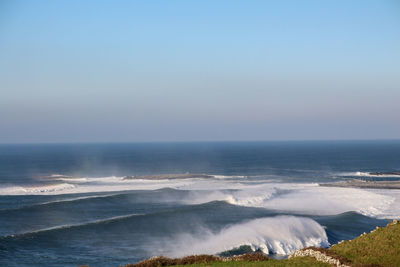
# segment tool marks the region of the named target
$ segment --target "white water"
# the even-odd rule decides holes
[[[398,218],[400,215],[400,208],[394,209],[394,203],[400,203],[400,190],[375,190],[371,189],[367,190],[354,188],[346,188],[322,187],[317,184],[304,184],[266,183],[258,185],[242,185],[239,190],[234,192],[216,191],[201,194],[197,192],[193,194],[193,198],[189,199],[188,202],[194,204],[204,203],[217,200],[224,201],[234,205],[265,208],[299,214],[320,215],[333,215],[349,211],[355,211],[367,216],[381,218]]]
[[[394,174],[382,174],[376,175],[378,174],[372,174],[368,172],[362,172],[359,171],[355,172],[344,172],[339,174],[339,176],[344,176],[344,177],[348,176],[353,177],[351,176],[364,177],[368,177],[381,178],[396,177],[400,177],[400,175]]]
[[[167,187],[176,188],[180,186],[184,186],[191,183],[196,179],[173,180],[142,180],[138,179],[132,180],[125,180],[120,177],[110,176],[112,177],[86,178],[68,178],[68,183],[63,182],[56,184],[52,184],[33,186],[8,186],[0,187],[0,195],[53,195],[70,194],[85,193],[106,192],[110,192],[134,190],[155,190]],[[87,182],[83,181],[87,178]],[[57,178],[56,181],[60,179]]]
[[[186,190],[190,192],[188,196],[177,200],[187,204],[200,204],[212,201],[225,201],[233,205],[267,208],[299,214],[324,215],[332,215],[350,211],[355,211],[367,216],[392,219],[400,217],[400,194],[400,190],[322,187],[314,183],[278,183],[269,181],[248,183],[246,179],[241,178],[231,179],[223,179],[219,178],[211,179],[201,179],[193,178],[189,179],[155,180],[124,180],[120,177],[81,178],[71,178],[70,180],[77,179],[78,183],[62,182],[58,184],[35,186],[8,186],[0,188],[0,195],[52,195],[103,192],[114,192],[132,190],[155,190],[168,187],[180,190]],[[88,182],[83,182],[85,178]]]
[[[165,253],[169,256],[175,257],[179,257],[187,255],[206,254],[216,254],[246,245],[250,246],[254,251],[259,249],[268,254],[281,254],[286,255],[291,253],[298,249],[310,246],[325,247],[329,246],[327,236],[323,227],[313,220],[308,218],[289,216],[279,216],[275,217],[257,219],[228,227],[217,233],[212,233],[206,230],[202,233],[198,235],[181,235],[169,242],[169,248],[167,244]]]
[[[76,189],[75,185],[67,183],[59,183],[61,184],[57,184],[42,186],[9,186],[1,187],[0,190],[0,195],[52,195],[63,194],[66,192],[71,192],[75,190],[77,190]]]

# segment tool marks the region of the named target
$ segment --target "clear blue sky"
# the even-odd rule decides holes
[[[383,0],[325,1],[234,1],[230,0],[174,1],[106,1],[92,0],[38,1],[0,0],[0,143],[38,142],[163,141],[339,139],[400,139],[400,2]]]

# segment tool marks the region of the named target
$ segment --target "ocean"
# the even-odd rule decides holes
[[[284,142],[230,142],[91,144],[38,144],[0,145],[0,266],[118,266],[158,255],[173,257],[195,254],[233,255],[253,251],[262,251],[276,258],[283,258],[297,249],[309,246],[327,247],[345,239],[351,239],[378,226],[386,225],[390,219],[400,218],[400,190],[327,187],[319,185],[351,179],[380,180],[400,180],[400,175],[377,176],[369,173],[396,171],[400,170],[400,141],[290,141]],[[208,175],[203,177],[168,179],[123,178],[129,176],[184,173]]]

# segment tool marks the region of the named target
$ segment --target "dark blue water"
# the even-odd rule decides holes
[[[344,239],[351,239],[364,232],[386,224],[389,219],[400,215],[393,208],[400,193],[375,190],[320,188],[317,183],[332,182],[354,178],[373,179],[361,173],[395,171],[400,170],[400,141],[323,141],[317,142],[243,142],[187,143],[95,144],[0,145],[0,266],[73,266],[87,264],[94,266],[117,266],[157,255],[180,256],[183,246],[190,253],[222,253],[245,244],[257,249],[264,248],[251,234],[246,240],[249,229],[257,229],[254,234],[261,236],[269,253],[290,253],[286,247],[278,248],[271,245],[274,240],[290,245],[300,240],[305,246],[314,237],[321,237],[320,245],[326,245],[323,239],[332,244]],[[188,172],[215,175],[211,178],[167,180],[122,180],[124,176],[182,173]],[[311,231],[286,232],[304,226]],[[281,230],[282,236],[276,236]]]

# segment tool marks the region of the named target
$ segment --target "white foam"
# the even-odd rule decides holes
[[[208,192],[200,191],[193,191],[184,201],[190,204],[197,204],[206,203],[212,201],[225,201],[233,205],[248,206],[262,206],[265,201],[271,198],[275,195],[277,191],[275,187],[264,188],[261,191],[259,185],[253,186],[248,185],[243,189],[244,185],[236,186],[235,191],[227,192],[226,190],[220,191],[212,191]],[[238,189],[238,187],[242,189]]]
[[[68,176],[60,174],[53,174],[48,177],[54,178],[65,177],[71,177],[69,176]]]
[[[58,194],[61,192],[70,191],[74,189],[75,189],[75,185],[70,184],[66,183],[59,183],[61,184],[56,184],[41,186],[27,186],[25,187],[21,186],[17,186],[1,187],[0,190],[0,195],[41,195],[54,194]]]
[[[374,216],[381,219],[399,219],[400,217],[400,190],[396,189],[367,189],[365,190],[375,194],[383,195],[387,197],[392,199],[393,201],[388,202],[388,207],[378,210],[377,214]]]
[[[0,188],[0,195],[53,195],[82,193],[109,192],[136,190],[155,190],[168,187],[180,190],[187,190],[192,192],[178,201],[190,204],[200,204],[212,201],[225,201],[233,205],[273,209],[300,214],[321,215],[332,215],[350,211],[355,211],[365,215],[380,218],[400,218],[400,208],[396,209],[394,203],[400,203],[400,190],[381,189],[377,190],[368,189],[324,187],[314,183],[280,183],[268,181],[253,183],[243,183],[238,180],[201,178],[183,179],[141,180],[137,179],[125,180],[121,177],[107,177],[87,178],[87,182],[71,183],[64,183],[40,186],[12,186]],[[78,177],[70,179],[82,179]]]
[[[58,178],[54,180],[56,180],[70,182],[77,183],[81,183],[88,182],[88,178]]]
[[[187,186],[194,183],[195,179],[171,180],[138,180],[140,179],[125,180],[120,177],[111,176],[109,177],[87,178],[87,182],[82,181],[84,178],[70,178],[75,180],[79,180],[82,182],[73,184],[68,183],[64,183],[36,186],[12,186],[0,187],[0,195],[50,195],[71,194],[84,193],[107,192],[125,191],[134,190],[155,190],[167,187],[176,188]]]
[[[238,175],[234,176],[220,175],[212,175],[214,178],[219,179],[240,179],[247,178],[247,176],[236,176]]]
[[[395,199],[393,197],[366,190],[354,188],[340,188],[328,187],[312,186],[292,190],[290,193],[282,195],[272,199],[264,204],[263,207],[288,211],[316,215],[332,215],[350,211],[355,211],[368,216],[377,217],[384,213],[384,211],[388,209]]]
[[[400,193],[395,193],[396,190],[383,189],[379,191],[354,188],[346,188],[324,187],[314,184],[274,183],[268,183],[252,185],[247,184],[231,183],[224,188],[238,190],[234,191],[221,190],[218,183],[207,186],[216,189],[208,192],[193,192],[185,201],[192,204],[199,204],[217,200],[221,201],[225,201],[231,204],[252,207],[259,207],[283,211],[300,214],[317,215],[333,215],[350,211],[355,211],[367,216],[382,218],[394,218],[400,216],[400,209],[395,209],[393,203],[400,202]],[[203,188],[203,185],[195,184],[196,189]]]
[[[179,257],[187,255],[204,254],[215,254],[230,250],[245,245],[250,246],[254,251],[259,249],[268,254],[281,254],[286,255],[291,253],[298,249],[310,246],[325,247],[330,246],[324,228],[313,220],[308,218],[289,216],[279,216],[257,219],[228,227],[217,233],[213,233],[206,230],[197,235],[189,235],[187,234],[178,236],[175,240],[169,241],[171,247],[167,247],[165,252],[168,256]]]
[[[400,175],[396,174],[372,174],[369,172],[364,172],[358,171],[356,172],[344,172],[339,174],[340,176],[344,176],[344,177],[348,176],[353,177],[351,176],[364,177],[368,177],[381,178],[396,177],[400,177]]]

